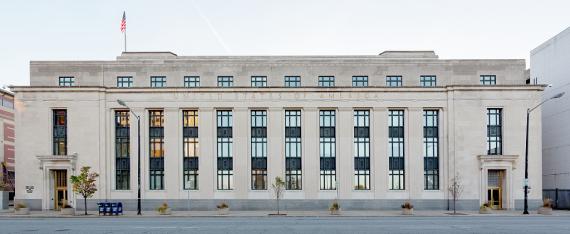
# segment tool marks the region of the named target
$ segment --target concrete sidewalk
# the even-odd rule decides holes
[[[173,211],[171,215],[159,215],[157,211],[142,211],[142,217],[232,217],[276,217],[275,211],[231,211],[226,215],[221,215],[216,211]],[[339,215],[332,215],[327,211],[282,211],[281,213],[285,215],[278,217],[334,217],[338,216],[343,217],[391,217],[400,216],[405,217],[409,215],[402,215],[400,210],[364,211],[359,211],[355,210],[345,211],[341,211]],[[33,211],[28,215],[15,215],[13,209],[0,211],[0,218],[87,218],[110,217],[112,216],[100,216],[96,212],[90,211],[88,216],[85,216],[82,211],[77,211],[75,216],[63,215],[56,211]],[[458,211],[458,216],[523,216],[521,211],[501,210],[499,211],[494,211],[493,214],[479,214],[478,211]],[[441,210],[431,210],[429,211],[415,210],[413,217],[427,217],[452,216],[453,211]],[[570,216],[570,211],[562,210],[555,210],[551,216]],[[124,215],[111,217],[123,218],[134,217],[141,217],[136,215],[136,211],[126,211]],[[530,216],[545,216],[537,214],[536,210],[530,210]]]

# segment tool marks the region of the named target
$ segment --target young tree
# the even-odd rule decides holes
[[[100,176],[94,172],[89,172],[90,167],[86,166],[81,168],[80,174],[76,176],[71,176],[71,182],[73,186],[73,191],[78,194],[82,196],[84,200],[85,215],[87,215],[87,198],[92,197],[97,190],[95,182],[97,177]]]
[[[462,184],[461,179],[459,175],[456,175],[456,176],[452,178],[451,183],[448,189],[453,199],[453,213],[455,216],[456,212],[456,203],[463,191],[464,186]]]
[[[274,182],[271,186],[273,191],[274,191],[276,200],[277,208],[277,214],[279,215],[280,213],[279,202],[281,198],[285,187],[285,183],[282,179],[281,177],[275,177],[275,181]]]

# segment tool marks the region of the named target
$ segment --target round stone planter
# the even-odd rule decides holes
[[[492,214],[492,209],[489,207],[482,207],[481,209],[480,207],[479,214]]]
[[[330,210],[330,215],[339,215],[340,214],[340,210],[338,209],[330,209],[329,212]]]
[[[228,215],[229,213],[229,208],[220,208],[222,209],[218,209],[218,214],[221,215]]]
[[[538,210],[538,214],[545,215],[552,215],[552,213],[553,209],[549,207],[540,207]]]
[[[171,215],[172,213],[172,212],[170,208],[166,208],[165,210],[157,212],[160,214],[158,215]]]
[[[402,215],[413,215],[413,208],[410,209],[404,208],[402,210]]]
[[[75,215],[75,209],[73,208],[63,208],[60,210],[60,214],[65,215]]]
[[[25,207],[27,208],[20,208],[15,210],[15,214],[18,215],[29,215],[30,213],[30,212],[29,208]]]

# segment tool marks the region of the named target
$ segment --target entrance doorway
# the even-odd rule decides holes
[[[487,199],[490,204],[491,208],[496,209],[503,209],[503,194],[504,174],[505,176],[504,170],[488,170],[488,174]]]
[[[54,196],[54,209],[56,210],[60,210],[68,201],[68,197],[67,176],[67,170],[52,170],[52,172],[54,180],[54,192],[53,190]]]

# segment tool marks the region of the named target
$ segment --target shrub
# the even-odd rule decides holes
[[[547,198],[543,200],[543,205],[541,206],[547,208],[551,208],[553,207],[553,203],[552,199]]]
[[[224,202],[220,202],[216,207],[218,208],[216,209],[224,209],[229,208],[229,205],[228,204]]]
[[[167,203],[163,203],[160,207],[157,208],[159,209],[157,209],[159,213],[163,213],[166,212],[169,207]]]
[[[22,208],[27,208],[27,205],[25,203],[19,202],[15,205],[15,210],[20,210]]]
[[[340,208],[340,206],[338,202],[336,201],[332,202],[332,203],[329,208],[330,211],[338,211]]]
[[[401,208],[406,209],[413,209],[413,206],[411,202],[407,201],[405,202],[401,205]]]

